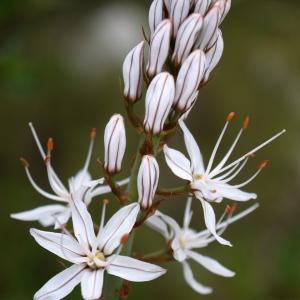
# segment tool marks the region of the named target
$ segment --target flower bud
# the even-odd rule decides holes
[[[172,104],[174,100],[175,92],[175,85],[173,76],[166,72],[157,75],[152,81],[147,91],[145,103],[146,106],[145,111],[144,128],[147,133],[158,134],[163,130],[163,126],[171,108]]]
[[[173,26],[173,36],[175,37],[178,31],[178,29],[179,27],[186,18],[188,16],[190,8],[190,1],[184,0],[172,0],[171,4],[170,15],[170,19],[172,20]]]
[[[148,61],[147,72],[151,78],[162,71],[163,66],[168,56],[169,52],[171,35],[172,27],[170,20],[164,20],[159,24],[152,37],[150,45],[149,62]]]
[[[129,100],[133,102],[137,101],[141,97],[142,91],[142,85],[144,62],[144,48],[145,42],[143,41],[130,51],[126,57],[123,64],[123,68],[124,90],[124,97]]]
[[[149,24],[151,35],[152,37],[157,27],[164,19],[165,18],[164,13],[164,5],[163,0],[154,0],[151,5],[149,11]]]
[[[195,50],[184,62],[181,67],[176,81],[176,88],[174,104],[177,110],[181,111],[185,111],[189,108],[194,97],[195,92],[197,91],[200,84],[203,78],[205,72],[206,60],[204,52],[201,50]]]
[[[178,31],[176,40],[174,53],[172,59],[175,65],[179,65],[187,58],[191,51],[194,45],[196,37],[197,37],[202,27],[203,21],[203,17],[199,14],[193,14],[185,20],[180,27]]]
[[[214,5],[219,6],[220,14],[220,18],[219,25],[221,24],[228,13],[231,7],[231,0],[215,0],[211,3]]]
[[[121,166],[125,151],[126,145],[126,137],[124,123],[122,115],[114,114],[106,126],[104,134],[104,141],[105,153],[104,168],[109,174],[113,174],[117,173],[121,170]]]
[[[205,17],[204,20],[203,24],[202,29],[197,38],[194,48],[198,48],[202,50],[206,50],[207,46],[210,44],[217,30],[220,19],[221,12],[218,4],[215,4],[209,11]]]
[[[201,14],[202,16],[206,16],[205,15],[207,12],[211,3],[211,0],[195,0],[195,5],[194,12],[197,13]]]
[[[209,47],[208,51],[206,53],[206,70],[204,78],[205,83],[208,79],[210,74],[213,70],[218,64],[222,56],[224,48],[224,43],[221,30],[219,28],[216,33],[216,39],[213,45]]]
[[[138,201],[142,208],[147,209],[152,206],[153,199],[154,199],[158,183],[159,177],[159,167],[157,162],[154,156],[150,155],[144,155],[139,170],[137,179],[138,193],[139,196]]]

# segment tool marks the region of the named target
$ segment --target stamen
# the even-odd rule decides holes
[[[228,122],[232,121],[235,115],[235,112],[230,112],[227,116],[226,121]]]
[[[218,180],[222,182],[223,183],[227,183],[231,181],[233,179],[240,173],[247,163],[249,159],[249,157],[247,157],[241,165],[240,164],[240,163],[236,165],[236,166],[232,168],[232,170],[227,173],[224,173],[226,174],[222,176],[214,179],[214,180]],[[240,166],[238,169],[233,175],[227,178],[226,179],[227,175],[227,174],[231,173],[231,171],[236,169],[236,167]],[[224,178],[224,180],[220,180],[220,178]]]
[[[226,122],[216,143],[210,158],[206,169],[205,174],[208,175],[212,167],[214,160],[216,154],[222,140],[227,129],[229,123],[234,117],[235,113],[234,112],[230,112],[232,113],[229,113],[226,119]]]
[[[126,234],[122,236],[120,240],[120,244],[123,245],[125,245],[127,242],[129,238],[129,236],[130,235]]]
[[[249,116],[246,116],[243,122],[243,125],[242,127],[245,131],[249,126],[250,119]]]
[[[23,158],[20,158],[20,161],[23,167],[25,168],[29,168],[29,163],[27,162],[28,161]]]
[[[233,204],[231,205],[227,205],[225,211],[226,214],[231,215],[232,215],[237,208],[237,204]]]
[[[263,169],[267,167],[270,161],[269,160],[265,160],[261,162],[258,166],[259,169]]]
[[[43,196],[47,198],[52,200],[65,202],[67,201],[63,198],[49,193],[40,188],[33,179],[30,172],[28,167],[25,168],[26,174],[31,184],[36,191]]]
[[[30,121],[29,126],[30,128],[33,136],[38,148],[41,155],[44,160],[46,156],[46,155],[42,146],[39,140],[38,136],[34,127],[32,123]]]
[[[47,147],[48,153],[51,153],[53,149],[54,145],[53,138],[49,138],[47,143]]]
[[[96,134],[97,134],[96,128],[92,128],[91,131],[90,135],[90,139],[93,140],[96,138]]]
[[[237,185],[233,185],[228,188],[236,188],[238,189],[245,186],[255,179],[259,174],[262,170],[261,167],[259,170],[255,172],[253,176],[252,176],[246,181],[242,183]]]
[[[250,156],[255,154],[256,152],[264,147],[282,135],[286,132],[286,130],[282,130],[282,131],[278,133],[271,138],[261,144],[250,151],[244,155],[240,157],[240,158],[233,162],[228,165],[220,170],[215,174],[213,175],[216,175],[223,172],[224,171],[229,169],[245,159]]]
[[[109,200],[105,199],[103,201],[103,205],[101,219],[100,223],[99,232],[103,229],[105,221],[106,209],[107,205],[109,204]]]

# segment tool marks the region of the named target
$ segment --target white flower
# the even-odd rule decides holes
[[[109,174],[115,174],[121,171],[122,162],[125,153],[126,145],[126,135],[125,130],[124,121],[122,116],[118,114],[114,114],[110,119],[106,126],[104,134],[104,143],[105,153],[104,166],[106,170]]]
[[[152,206],[153,199],[154,199],[158,183],[159,177],[159,166],[154,156],[150,155],[144,155],[139,169],[137,180],[138,193],[139,197],[138,201],[143,209],[147,209]]]
[[[207,12],[211,3],[211,0],[195,0],[195,5],[194,12],[197,13],[201,14],[201,15],[205,16],[205,15]]]
[[[61,258],[73,263],[73,265],[52,278],[35,294],[34,299],[38,300],[55,299],[59,300],[65,297],[73,290],[75,286],[81,283],[82,298],[91,300],[100,298],[102,293],[104,274],[106,272],[111,275],[117,276],[130,281],[142,282],[152,280],[164,274],[165,270],[158,266],[140,261],[130,257],[119,255],[122,249],[122,245],[127,241],[128,235],[131,231],[136,221],[137,216],[139,212],[139,205],[136,203],[121,208],[104,226],[105,210],[106,204],[104,206],[98,234],[96,235],[94,230],[92,218],[83,202],[79,199],[75,199],[71,203],[73,225],[75,237],[67,233],[54,233],[31,229],[30,233],[39,245]]]
[[[103,179],[92,181],[88,169],[90,162],[95,139],[96,131],[92,130],[90,138],[91,139],[86,160],[83,169],[80,171],[73,177],[69,179],[69,187],[66,188],[55,172],[51,164],[51,152],[53,148],[53,140],[49,139],[47,147],[47,155],[45,152],[40,142],[36,132],[31,122],[29,125],[40,153],[45,163],[49,182],[54,193],[50,193],[45,191],[39,187],[32,177],[29,168],[29,164],[24,160],[22,160],[28,179],[36,191],[47,199],[52,200],[62,204],[57,204],[42,206],[29,211],[14,214],[10,214],[12,218],[25,221],[37,221],[44,226],[48,226],[55,225],[55,228],[59,228],[67,223],[70,217],[71,213],[69,204],[71,200],[71,195],[70,184],[72,181],[73,189],[73,193],[79,193],[82,197],[82,201],[87,205],[89,205],[92,199],[97,196],[111,192],[110,187],[106,186],[101,186]],[[120,185],[128,183],[128,179],[119,182]]]
[[[239,201],[246,201],[252,199],[256,199],[257,195],[253,193],[249,193],[245,192],[240,189],[253,180],[261,171],[266,165],[268,161],[263,161],[254,175],[241,184],[231,185],[228,183],[237,176],[246,164],[250,156],[285,132],[285,130],[282,131],[233,162],[226,164],[236,146],[241,135],[248,126],[249,118],[246,118],[240,131],[222,160],[212,169],[216,153],[230,121],[231,121],[235,113],[229,113],[226,123],[214,148],[209,161],[207,167],[205,168],[200,150],[194,138],[182,120],[179,123],[184,135],[185,144],[190,157],[190,161],[179,151],[172,149],[165,145],[164,151],[167,164],[175,175],[190,182],[191,189],[197,198],[200,200],[203,207],[206,226],[221,244],[231,245],[229,242],[217,236],[215,229],[215,215],[212,207],[208,201],[213,202],[220,202],[224,198]]]
[[[215,237],[211,235],[209,231],[205,230],[198,232],[190,228],[190,224],[192,216],[191,205],[192,198],[190,198],[187,203],[182,227],[181,228],[174,219],[157,211],[155,215],[147,220],[147,225],[162,234],[173,250],[173,257],[182,264],[184,276],[187,284],[197,292],[201,294],[208,294],[212,292],[212,289],[201,284],[194,279],[192,271],[188,263],[188,260],[192,260],[201,265],[212,273],[226,277],[231,277],[235,275],[235,273],[221,265],[218,261],[194,251],[194,249],[200,249],[206,247],[215,240]],[[217,226],[218,234],[222,234],[226,229],[228,225],[242,218],[255,210],[258,206],[257,203],[239,214],[232,216],[233,211],[231,208],[227,208],[225,212],[218,222]],[[228,214],[227,220],[223,221],[226,214]]]

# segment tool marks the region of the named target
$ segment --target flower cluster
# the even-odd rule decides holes
[[[258,195],[241,190],[267,166],[268,160],[262,161],[252,176],[241,183],[231,183],[238,177],[250,158],[260,150],[285,132],[281,131],[235,160],[230,160],[241,136],[249,126],[249,117],[245,118],[237,135],[221,160],[216,163],[216,156],[226,131],[236,114],[230,112],[206,166],[196,140],[185,123],[200,93],[200,89],[208,82],[210,75],[221,59],[224,47],[220,26],[231,6],[231,0],[153,0],[149,12],[149,37],[143,31],[145,39],[132,49],[125,58],[123,63],[124,101],[128,119],[140,137],[137,153],[133,154],[130,171],[122,169],[126,148],[126,135],[124,119],[120,114],[113,114],[104,131],[104,154],[101,179],[93,179],[88,170],[91,162],[96,133],[94,128],[90,134],[90,144],[86,160],[82,169],[64,185],[54,170],[52,163],[53,139],[49,138],[45,150],[31,122],[30,128],[45,166],[52,193],[40,188],[32,176],[26,159],[21,159],[27,176],[34,189],[45,198],[60,203],[39,207],[32,210],[10,215],[16,219],[26,221],[38,221],[43,227],[52,226],[59,232],[48,232],[31,228],[30,233],[39,245],[72,264],[51,279],[35,294],[34,300],[63,299],[80,283],[83,299],[98,299],[107,292],[103,286],[105,273],[125,279],[123,285],[116,281],[112,287],[120,299],[127,299],[129,291],[128,281],[140,282],[156,279],[167,271],[154,262],[178,262],[182,265],[184,278],[195,291],[201,294],[210,294],[212,289],[204,286],[195,279],[188,261],[193,260],[211,272],[224,277],[231,277],[236,274],[215,260],[205,256],[196,251],[207,246],[215,240],[224,245],[231,246],[230,242],[221,236],[229,225],[257,209],[257,203],[234,216],[235,204],[226,205],[224,213],[217,222],[213,206],[223,204],[223,199],[242,202],[256,199]],[[165,248],[154,255],[144,254],[132,255],[134,233],[143,226],[148,226],[165,238]],[[178,198],[188,199],[182,228],[172,217],[158,210],[162,201]],[[184,181],[182,186],[170,189],[159,187],[160,171],[157,156],[162,154],[171,172]],[[191,228],[193,198],[202,204],[206,229],[199,231]],[[181,129],[189,158],[169,146],[170,139],[177,128]],[[104,194],[100,225],[95,225],[89,211],[90,202],[102,198]],[[116,199],[121,206],[105,224],[106,208],[109,202],[108,198]],[[144,113],[142,117],[135,112],[135,105],[141,98],[145,90]],[[126,174],[125,179],[115,180],[121,172]]]

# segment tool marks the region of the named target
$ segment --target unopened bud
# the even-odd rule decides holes
[[[154,199],[158,183],[159,177],[159,167],[157,162],[154,156],[148,155],[144,155],[142,160],[138,174],[137,182],[138,188],[138,193],[139,197],[138,201],[142,208],[146,209],[152,206],[153,199]]]
[[[171,20],[173,24],[173,36],[175,37],[178,31],[178,29],[184,20],[185,20],[189,13],[190,7],[190,1],[184,0],[172,0],[171,4],[170,17]]]
[[[202,16],[206,16],[205,15],[207,12],[211,3],[211,0],[195,0],[195,5],[194,12],[197,13],[201,14]]]
[[[177,110],[182,111],[187,111],[191,105],[194,98],[195,93],[198,89],[199,85],[203,78],[205,70],[206,61],[204,52],[201,50],[196,50],[185,60],[180,69],[176,82],[176,90],[174,104]]]
[[[123,64],[123,68],[124,90],[124,94],[125,98],[133,102],[137,101],[141,97],[142,89],[142,85],[144,62],[144,48],[145,42],[143,41],[130,51],[126,57]]]
[[[203,17],[199,14],[193,14],[185,20],[179,28],[176,39],[174,53],[172,59],[175,65],[180,65],[189,55],[194,45],[196,37],[198,36],[203,24]]]
[[[170,20],[163,20],[158,26],[153,35],[151,39],[150,46],[149,61],[147,66],[147,70],[148,76],[152,78],[152,77],[161,72],[169,53],[171,35],[172,29],[172,25]]]
[[[145,103],[145,111],[144,128],[146,132],[154,134],[159,134],[163,129],[164,124],[167,117],[172,106],[174,100],[175,92],[175,85],[173,76],[166,72],[159,74],[152,80],[150,85],[147,91]]]
[[[158,25],[163,21],[165,17],[164,12],[164,5],[163,0],[154,0],[151,5],[149,11],[149,25],[151,34],[151,38],[152,37]]]
[[[105,129],[104,136],[105,158],[104,167],[109,174],[113,174],[118,173],[121,169],[122,161],[124,156],[126,145],[126,137],[124,124],[123,117],[120,115],[116,114],[112,116]]]
[[[209,78],[210,74],[213,70],[218,64],[222,56],[224,48],[224,43],[222,35],[221,30],[218,29],[216,33],[216,38],[213,44],[207,49],[206,56],[207,65],[206,66],[206,72],[204,78],[204,82],[206,82]]]
[[[213,0],[212,3],[214,5],[218,6],[220,11],[220,15],[219,26],[222,23],[229,11],[231,7],[231,0]]]
[[[195,44],[195,48],[200,48],[198,49],[206,50],[206,49],[211,42],[217,30],[220,19],[220,10],[218,5],[214,5],[212,9],[210,9],[206,16],[204,18],[202,29],[198,36]]]

